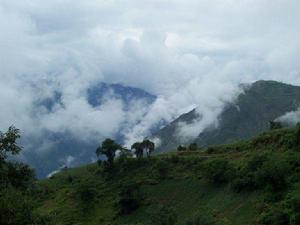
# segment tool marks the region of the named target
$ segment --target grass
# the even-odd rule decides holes
[[[203,172],[206,166],[214,160],[219,159],[226,160],[236,168],[244,167],[247,161],[256,155],[264,154],[279,158],[288,159],[300,156],[300,152],[292,148],[291,141],[295,134],[295,129],[282,129],[263,134],[251,140],[220,146],[216,146],[204,151],[184,152],[175,152],[164,154],[141,160],[129,159],[124,162],[116,161],[113,171],[107,172],[96,164],[92,164],[60,172],[50,179],[39,181],[40,190],[37,197],[37,212],[44,214],[52,214],[58,224],[69,225],[102,225],[125,225],[150,224],[151,218],[156,209],[161,206],[171,208],[176,212],[178,220],[177,224],[181,225],[196,214],[203,214],[210,213],[220,224],[243,225],[258,224],[258,219],[266,206],[274,206],[272,202],[265,202],[266,194],[264,189],[249,191],[236,192],[232,190],[230,182],[222,184],[213,184],[207,180]],[[143,199],[138,209],[127,215],[118,214],[118,206],[119,194],[123,185],[128,183],[135,183],[139,184]],[[92,189],[93,196],[87,201],[80,199],[79,195],[82,184]],[[295,177],[294,183],[284,192],[283,196],[292,193],[291,195],[299,195],[300,186]],[[295,171],[295,176],[299,176]]]

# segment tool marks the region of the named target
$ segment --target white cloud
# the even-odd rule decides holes
[[[89,1],[79,0],[75,2],[70,0],[0,0],[0,106],[1,130],[13,123],[27,133],[37,135],[43,129],[54,131],[66,130],[83,139],[95,136],[112,136],[126,123],[126,139],[128,143],[148,134],[151,127],[162,120],[170,121],[182,113],[196,107],[198,112],[205,119],[186,127],[184,133],[190,136],[201,131],[206,126],[212,123],[226,101],[231,101],[236,94],[237,83],[262,79],[274,79],[300,85],[299,66],[298,59],[300,55],[299,39],[300,35],[299,25],[300,3],[296,0],[274,0],[271,5],[270,0],[242,0],[136,1]],[[122,83],[142,88],[157,95],[158,99],[149,109],[144,107],[144,103],[139,102],[132,105],[132,110],[124,112],[122,104],[119,100],[113,99],[99,108],[93,108],[86,102],[86,91],[92,85],[101,81]],[[52,94],[56,91],[61,92],[63,105],[57,105],[54,111],[49,113],[40,108],[36,108],[36,102]]]
[[[294,126],[295,125],[300,122],[300,107],[298,110],[294,111],[288,112],[282,116],[276,119],[276,121],[279,121],[285,124]]]

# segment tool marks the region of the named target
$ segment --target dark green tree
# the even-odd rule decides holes
[[[137,158],[139,159],[143,157],[143,152],[144,150],[141,142],[136,142],[131,146],[131,150],[134,150]]]
[[[177,147],[177,151],[186,151],[188,149],[184,146],[180,145]]]
[[[101,146],[99,146],[96,150],[97,157],[99,158],[100,155],[105,155],[107,159],[108,165],[111,166],[113,165],[113,163],[116,153],[117,150],[121,150],[122,148],[122,146],[117,143],[113,140],[108,138],[109,139],[105,139],[102,143]]]
[[[0,132],[0,163],[4,163],[2,162],[5,161],[9,155],[15,155],[19,153],[22,149],[16,142],[20,137],[20,133],[19,129],[15,128],[14,126],[10,126],[7,132],[5,133]]]
[[[197,143],[191,143],[188,148],[190,151],[196,151],[198,148]]]
[[[155,150],[155,146],[154,142],[151,141],[147,139],[146,139],[141,143],[143,151],[145,151],[147,155],[147,157],[150,157],[151,153]]]

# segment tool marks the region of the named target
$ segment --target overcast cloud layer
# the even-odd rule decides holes
[[[205,120],[195,121],[194,125],[181,130],[183,136],[197,134],[206,126],[213,122],[225,103],[233,100],[238,92],[237,84],[263,79],[277,80],[294,84],[300,84],[300,2],[296,0],[170,0],[133,0],[129,1],[99,0],[88,1],[84,0],[0,0],[0,129],[5,130],[9,125],[14,124],[24,131],[25,135],[38,136],[42,130],[71,132],[74,136],[83,139],[107,137],[115,135],[121,124],[129,121],[130,125],[126,131],[126,140],[128,144],[140,137],[148,135],[150,126],[162,120],[170,121],[179,115],[196,107]],[[86,99],[87,88],[101,81],[112,83],[120,83],[141,88],[158,96],[157,101],[145,112],[139,103],[128,112],[124,112],[122,104],[118,99],[114,99],[97,108],[90,107]],[[52,96],[57,92],[61,92],[63,107],[57,104],[53,111],[49,112],[42,107],[37,107],[35,103]],[[143,116],[142,123],[135,123]]]

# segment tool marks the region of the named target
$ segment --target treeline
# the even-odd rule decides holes
[[[141,142],[136,142],[132,145],[130,150],[117,143],[117,142],[109,138],[106,138],[102,143],[96,150],[96,154],[98,159],[98,163],[100,164],[104,163],[105,166],[109,168],[113,166],[116,157],[118,153],[118,157],[123,158],[131,158],[135,157],[139,159],[143,158],[144,154],[149,158],[154,150],[155,150],[155,143],[149,140],[150,139],[145,139]],[[100,157],[105,155],[106,160],[102,161],[104,160]]]
[[[36,207],[33,195],[38,191],[38,189],[35,182],[36,180],[34,171],[26,164],[9,160],[13,156],[18,155],[23,148],[17,144],[17,141],[20,137],[20,131],[11,125],[6,133],[0,132],[0,225],[53,225],[52,221],[50,217],[39,215],[33,212]]]

